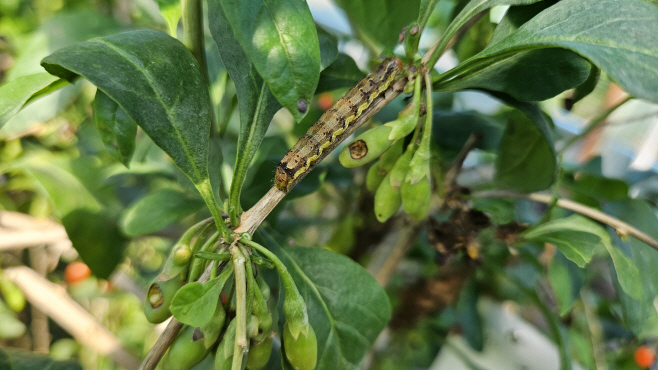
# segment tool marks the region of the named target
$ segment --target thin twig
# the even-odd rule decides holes
[[[471,133],[458,155],[455,159],[450,169],[446,173],[445,177],[444,182],[445,189],[452,189],[456,184],[458,175],[461,171],[464,162],[467,156],[475,147],[480,138],[480,135],[476,133]]]
[[[413,241],[417,238],[418,232],[422,226],[423,222],[411,220],[409,217],[404,217],[400,225],[390,232],[377,249],[373,255],[370,262],[366,268],[370,274],[374,276],[377,281],[381,286],[386,287],[398,265],[409,250],[413,245]]]
[[[632,99],[631,95],[626,97],[616,104],[610,107],[599,114],[590,121],[582,132],[577,135],[571,137],[564,145],[560,151],[560,153],[563,153],[576,142],[581,139],[600,126],[605,123],[605,119],[612,113],[622,105]]]
[[[18,285],[25,295],[28,302],[43,312],[85,346],[111,358],[114,362],[127,369],[136,369],[139,363],[137,358],[122,347],[121,341],[102,325],[89,313],[69,297],[62,287],[50,282],[30,268],[22,266],[4,269],[4,274],[11,280]]]
[[[598,210],[567,199],[558,199],[556,205],[559,207],[570,210],[583,215],[612,227],[622,234],[630,235],[643,242],[655,249],[658,250],[658,241],[647,234],[629,224],[622,221]],[[535,193],[525,194],[502,190],[495,190],[491,191],[483,191],[472,194],[473,197],[488,198],[507,198],[524,199],[547,204],[553,202],[553,197],[549,194]]]

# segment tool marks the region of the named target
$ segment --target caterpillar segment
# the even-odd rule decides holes
[[[331,108],[324,113],[320,118],[297,142],[287,153],[277,166],[275,177],[275,187],[284,192],[288,192],[291,184],[297,179],[302,176],[318,161],[324,150],[337,141],[343,139],[342,135],[349,126],[353,123],[369,108],[376,98],[386,91],[402,71],[403,65],[400,59],[394,57],[385,59],[374,71],[356,85]]]

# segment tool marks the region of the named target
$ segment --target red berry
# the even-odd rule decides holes
[[[82,262],[76,262],[69,263],[65,269],[64,276],[65,274],[65,280],[69,283],[76,283],[84,280],[90,276],[91,272],[88,266]]]
[[[331,93],[322,93],[318,98],[318,106],[319,106],[321,110],[325,111],[332,107],[334,103],[334,101],[333,97]]]
[[[634,354],[634,359],[636,364],[641,368],[645,369],[652,365],[655,360],[656,355],[653,349],[648,346],[644,345],[637,348]]]

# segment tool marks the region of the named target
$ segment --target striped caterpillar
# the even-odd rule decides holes
[[[356,85],[331,108],[325,112],[315,124],[297,142],[287,153],[278,165],[275,177],[275,187],[284,192],[288,192],[290,185],[297,179],[308,171],[320,157],[324,150],[338,140],[343,140],[341,136],[345,131],[373,102],[379,96],[395,81],[397,76],[401,73],[403,65],[400,59],[394,57],[385,59],[379,67]]]

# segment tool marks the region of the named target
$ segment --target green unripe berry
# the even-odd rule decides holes
[[[271,337],[269,337],[264,340],[260,342],[251,345],[248,355],[247,365],[247,369],[252,370],[259,370],[265,367],[271,355],[273,342]]]
[[[156,280],[152,283],[147,293],[143,307],[145,315],[148,321],[152,323],[161,323],[171,316],[170,306],[174,296],[183,284],[182,280],[180,276],[177,276],[169,280],[163,281]]]
[[[208,355],[208,350],[202,341],[192,341],[195,328],[191,326],[186,326],[174,340],[162,359],[162,370],[188,370],[190,369],[202,361]]]
[[[283,344],[288,361],[295,370],[313,370],[317,363],[317,338],[312,326],[309,325],[308,335],[300,334],[296,339],[291,333],[287,322],[283,329]]]
[[[379,161],[370,167],[367,173],[366,178],[366,186],[369,191],[373,193],[376,192],[377,189],[386,175],[386,172],[382,173],[383,171],[378,167]]]
[[[228,358],[224,356],[225,350],[226,340],[222,339],[219,344],[216,351],[214,363],[215,367],[215,370],[231,370],[233,358],[228,356]]]
[[[395,189],[391,186],[390,177],[388,173],[382,181],[375,194],[374,209],[377,220],[382,223],[389,219],[399,208],[401,204],[400,192],[399,188]]]
[[[388,139],[392,128],[387,126],[378,126],[363,133],[348,145],[342,149],[339,158],[340,163],[345,167],[352,168],[364,165],[376,159],[393,145],[394,141]]]
[[[429,180],[427,177],[423,177],[420,181],[414,184],[404,181],[401,187],[401,198],[404,211],[416,220],[421,220],[426,217],[429,210],[431,194],[431,185]]]

